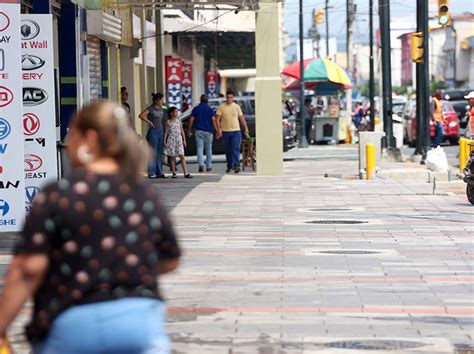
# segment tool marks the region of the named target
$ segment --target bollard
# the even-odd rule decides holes
[[[367,180],[372,179],[375,177],[376,160],[375,149],[375,145],[370,143],[366,145],[366,176]]]
[[[460,151],[459,156],[459,160],[460,172],[462,176],[464,169],[466,166],[468,158],[467,151],[469,149],[465,149],[469,146],[467,144],[468,140],[464,138],[461,138],[459,141],[459,145]]]

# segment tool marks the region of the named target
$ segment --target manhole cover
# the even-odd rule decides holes
[[[356,250],[328,250],[326,251],[319,251],[318,253],[326,254],[343,255],[365,255],[376,254],[380,254],[381,252],[376,251]]]
[[[419,348],[425,346],[426,344],[418,342],[409,341],[389,340],[362,340],[358,341],[341,341],[323,344],[325,347],[330,348],[351,349],[360,350],[391,350],[410,349]]]
[[[311,224],[346,224],[344,225],[353,224],[363,224],[368,223],[367,221],[351,220],[312,220],[310,221],[306,221],[306,223]]]
[[[354,209],[350,208],[312,208],[307,210],[317,212],[328,211],[351,211]]]

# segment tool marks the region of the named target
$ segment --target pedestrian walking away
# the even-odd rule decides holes
[[[164,123],[167,119],[168,113],[168,109],[164,102],[164,96],[162,93],[152,94],[152,104],[142,112],[140,113],[139,118],[147,123],[149,127],[146,138],[149,145],[152,151],[152,155],[149,162],[148,173],[148,178],[166,178],[166,176],[163,172],[163,163],[162,161],[164,149],[163,145]]]
[[[185,178],[192,178],[192,175],[187,172],[187,167],[184,152],[185,147],[187,147],[186,137],[184,131],[181,121],[178,118],[179,114],[179,110],[175,107],[171,107],[169,110],[169,119],[166,124],[165,133],[165,148],[166,146],[165,154],[171,158],[171,163],[172,178],[177,178],[176,171],[176,157],[179,156]]]
[[[248,136],[249,132],[247,122],[240,106],[234,102],[234,92],[229,90],[226,94],[226,101],[219,106],[216,114],[217,118],[218,138],[223,137],[226,154],[227,168],[226,173],[229,173],[233,171],[236,173],[240,172],[240,153],[242,137],[240,124],[244,127],[244,134]]]
[[[67,177],[46,186],[37,196],[24,226],[22,235],[16,246],[13,259],[6,277],[4,292],[0,297],[0,338],[4,338],[6,331],[31,296],[35,302],[31,322],[26,328],[26,334],[33,347],[33,354],[136,353],[170,353],[169,341],[163,329],[165,308],[158,285],[158,275],[177,269],[180,251],[168,213],[161,204],[156,188],[146,180],[140,178],[137,172],[145,153],[138,141],[138,137],[130,128],[126,111],[120,106],[110,103],[94,103],[86,107],[73,118],[69,132],[68,154],[74,170]]]
[[[435,133],[433,143],[433,147],[436,147],[440,145],[443,139],[444,135],[443,123],[444,119],[442,111],[442,107],[441,105],[440,98],[439,98],[435,96],[433,98],[432,115],[435,126]]]
[[[213,134],[213,126],[217,133],[218,129],[214,110],[208,105],[208,98],[206,95],[202,95],[200,99],[200,104],[193,109],[189,123],[188,132],[188,136],[192,138],[192,128],[195,127],[195,135],[196,141],[199,172],[204,172],[204,165],[206,165],[206,172],[212,171],[212,146],[214,137]],[[206,153],[206,163],[204,163],[204,149]]]

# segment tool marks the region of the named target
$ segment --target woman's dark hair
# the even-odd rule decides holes
[[[123,88],[122,86],[120,90],[121,92],[122,93],[123,93],[128,90],[127,89],[124,85]]]
[[[170,107],[168,110],[168,118],[170,119],[173,113],[179,109],[176,107]]]
[[[235,96],[235,94],[233,90],[227,90],[226,95],[226,96],[229,95]]]
[[[201,103],[208,103],[208,96],[206,95],[201,95],[200,100]]]
[[[153,93],[152,96],[152,101],[155,102],[159,101],[165,96],[161,93]]]
[[[112,103],[97,102],[86,106],[78,112],[73,121],[75,128],[83,134],[91,130],[96,131],[99,148],[102,156],[113,158],[119,164],[120,173],[128,182],[133,183],[137,182],[139,174],[145,164],[144,160],[148,153],[142,148],[137,135],[130,126],[128,114],[122,107]]]

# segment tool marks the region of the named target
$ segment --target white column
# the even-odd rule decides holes
[[[259,11],[256,18],[256,61],[257,73],[255,89],[256,105],[256,133],[257,155],[257,174],[262,175],[283,175],[283,147],[282,124],[282,98],[279,60],[281,48],[280,32],[281,14],[281,3],[270,0],[261,0]]]

